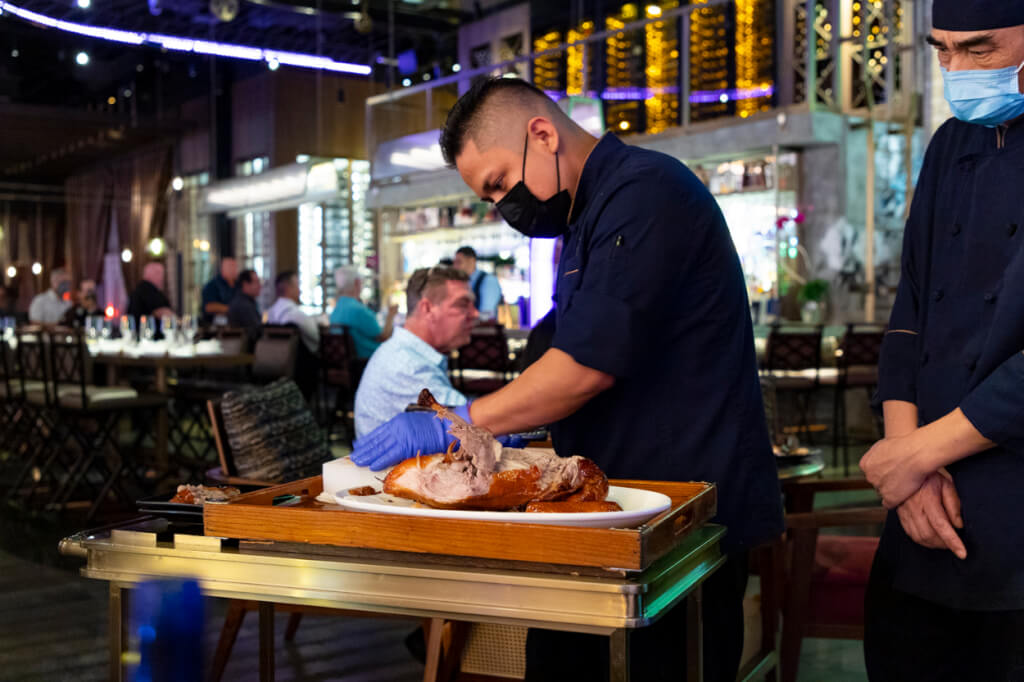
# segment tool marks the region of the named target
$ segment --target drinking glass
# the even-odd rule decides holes
[[[100,339],[104,322],[103,318],[99,316],[87,316],[85,320],[86,340],[88,344],[94,344]]]
[[[134,346],[138,338],[136,321],[134,316],[130,315],[121,316],[120,330],[123,347],[130,347]]]
[[[146,342],[153,342],[155,338],[157,329],[156,324],[157,323],[156,318],[150,315],[151,316],[141,316],[139,324],[141,337],[140,340]]]
[[[187,346],[195,343],[198,332],[198,317],[190,315],[185,315],[181,317],[180,327],[184,338],[184,342]]]

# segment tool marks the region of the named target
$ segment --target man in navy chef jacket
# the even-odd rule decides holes
[[[724,219],[711,194],[683,164],[668,156],[623,144],[611,134],[597,139],[575,124],[544,93],[518,79],[481,80],[452,108],[440,139],[443,154],[477,195],[495,205],[507,222],[530,237],[565,237],[557,278],[557,318],[552,347],[508,386],[460,408],[462,416],[500,435],[549,424],[557,453],[590,457],[612,478],[713,481],[719,486],[718,521],[729,528],[722,547],[730,559],[705,586],[706,680],[734,680],[743,645],[742,599],[747,577],[747,549],[778,535],[782,530],[779,485],[763,412],[744,277]],[[528,647],[528,679],[599,680],[607,673],[607,639],[533,632]],[[379,469],[421,452],[443,451],[447,441],[444,425],[427,413],[403,413],[356,443],[353,461]],[[678,679],[684,654],[683,608],[676,608],[655,625],[633,635],[633,680]]]
[[[891,510],[871,574],[867,601],[865,653],[871,680],[1024,680],[1024,328],[1024,202],[1024,99],[1020,66],[1024,63],[1024,2],[1003,0],[935,0],[930,43],[936,48],[945,83],[945,95],[955,116],[937,131],[927,151],[905,231],[901,279],[881,359],[878,398],[884,409],[886,437],[867,453],[860,464]]]

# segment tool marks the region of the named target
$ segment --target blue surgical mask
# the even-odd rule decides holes
[[[964,122],[993,127],[997,126],[1024,114],[1024,95],[1020,91],[1018,75],[1024,66],[1024,62],[1020,66],[991,70],[975,70],[951,71],[941,68],[944,81],[944,93],[954,115]]]

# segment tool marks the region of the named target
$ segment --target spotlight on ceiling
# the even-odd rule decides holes
[[[184,182],[183,177],[177,176],[172,179],[172,183],[171,183],[173,191],[181,191],[184,187]]]
[[[84,66],[88,65],[90,61],[90,57],[88,53],[83,51],[81,51],[76,54],[75,60],[78,65]]]
[[[133,257],[133,253],[130,249],[126,248],[121,253],[121,260],[125,263],[130,263]]]
[[[83,9],[88,9],[91,5],[91,0],[76,0],[76,4],[78,8]]]
[[[12,265],[7,268],[7,274],[9,278],[13,278],[17,276],[17,268]]]
[[[31,267],[31,270],[34,275],[38,275],[42,273],[42,265],[38,262],[34,262]]]
[[[268,67],[271,71],[275,71],[280,67],[280,62],[276,58],[272,58],[268,60]]]

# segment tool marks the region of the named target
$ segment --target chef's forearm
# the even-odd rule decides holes
[[[589,400],[614,384],[614,377],[603,372],[581,365],[565,352],[552,348],[515,380],[500,390],[477,400],[471,406],[472,421],[498,435],[527,430],[552,423],[575,412]]]
[[[958,408],[941,418],[923,427],[915,434],[919,444],[917,449],[923,470],[934,471],[960,460],[994,447],[996,444],[982,435],[966,416],[962,409]]]
[[[895,400],[888,400],[883,403],[883,408],[885,431],[884,436],[888,438],[904,436],[910,434],[918,428],[918,410],[916,404],[910,402]]]

